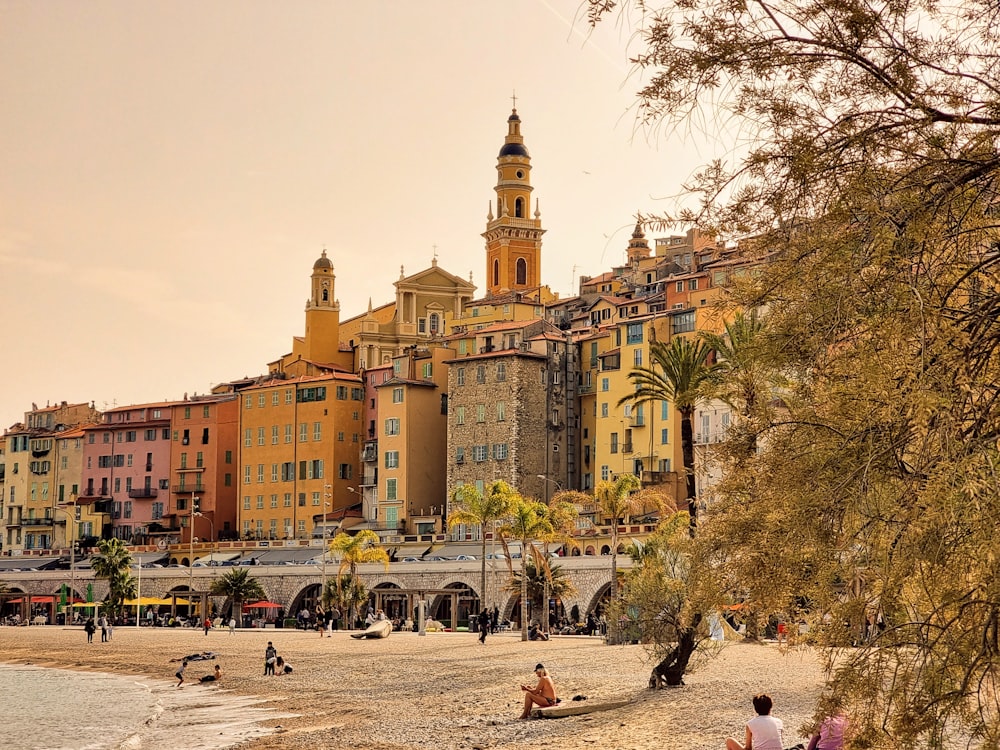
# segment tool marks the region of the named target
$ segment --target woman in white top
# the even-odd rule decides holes
[[[773,704],[772,699],[767,694],[761,694],[753,697],[753,705],[757,715],[747,723],[745,743],[741,744],[731,737],[726,739],[726,750],[783,750],[782,737],[783,721],[769,715]]]

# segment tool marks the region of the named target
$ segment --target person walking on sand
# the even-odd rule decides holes
[[[485,643],[486,637],[490,629],[491,617],[490,612],[486,609],[482,609],[479,613],[477,620],[480,632],[479,637],[479,642],[484,645]]]
[[[181,664],[178,668],[175,675],[178,679],[177,688],[181,687],[184,681],[183,675],[186,668],[188,664],[188,660],[184,659]]]
[[[265,668],[264,675],[266,676],[275,674],[275,664],[277,657],[277,653],[272,642],[269,641],[265,653]]]
[[[229,630],[229,634],[232,635],[235,633],[236,623],[236,619],[233,615],[230,619],[228,623]]]
[[[212,622],[210,617],[206,617],[203,623],[204,635],[207,636],[212,626]]]
[[[542,707],[549,707],[557,704],[555,685],[544,666],[540,663],[535,666],[535,673],[538,678],[538,683],[533,688],[522,683],[521,690],[525,692],[524,707],[522,713],[518,718],[523,720],[530,718],[531,711],[534,705]]]
[[[753,697],[752,702],[757,715],[746,723],[745,741],[743,745],[731,737],[726,739],[726,750],[783,750],[782,734],[783,724],[781,720],[770,715],[773,704],[772,699],[766,694],[760,694]]]
[[[86,622],[84,626],[85,631],[87,635],[87,643],[93,643],[93,637],[96,630],[96,626],[93,617],[89,617]]]

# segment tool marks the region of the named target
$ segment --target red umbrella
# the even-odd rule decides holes
[[[259,601],[253,603],[245,604],[243,608],[244,610],[253,609],[279,609],[283,606],[275,602],[265,601]]]

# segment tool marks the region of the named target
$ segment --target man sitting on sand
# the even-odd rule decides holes
[[[536,704],[542,707],[548,707],[558,704],[554,683],[543,665],[540,663],[535,666],[535,673],[538,677],[538,684],[532,688],[522,683],[521,688],[525,693],[524,707],[519,719],[529,719],[532,708]]]
[[[753,697],[752,702],[757,715],[746,723],[745,743],[741,744],[736,740],[730,737],[726,739],[726,750],[783,750],[782,737],[783,721],[769,715],[773,705],[772,699],[766,694],[761,694]]]
[[[200,683],[207,683],[221,680],[222,674],[220,665],[216,662],[214,673],[206,675],[200,678]]]

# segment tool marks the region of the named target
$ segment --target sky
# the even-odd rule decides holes
[[[210,390],[217,383],[266,372],[266,363],[291,350],[292,336],[302,335],[312,264],[325,248],[334,265],[342,320],[394,299],[393,281],[428,267],[436,254],[439,266],[485,289],[484,229],[513,94],[532,161],[532,180],[543,226],[542,281],[565,297],[575,293],[580,275],[594,276],[623,261],[637,212],[667,211],[693,171],[712,156],[705,145],[666,129],[644,129],[636,123],[636,92],[644,80],[627,59],[638,50],[630,28],[612,19],[591,33],[579,0],[367,0],[360,2],[201,0],[0,0],[0,363],[0,427],[12,426],[33,404],[94,402],[99,408],[177,399]]]

